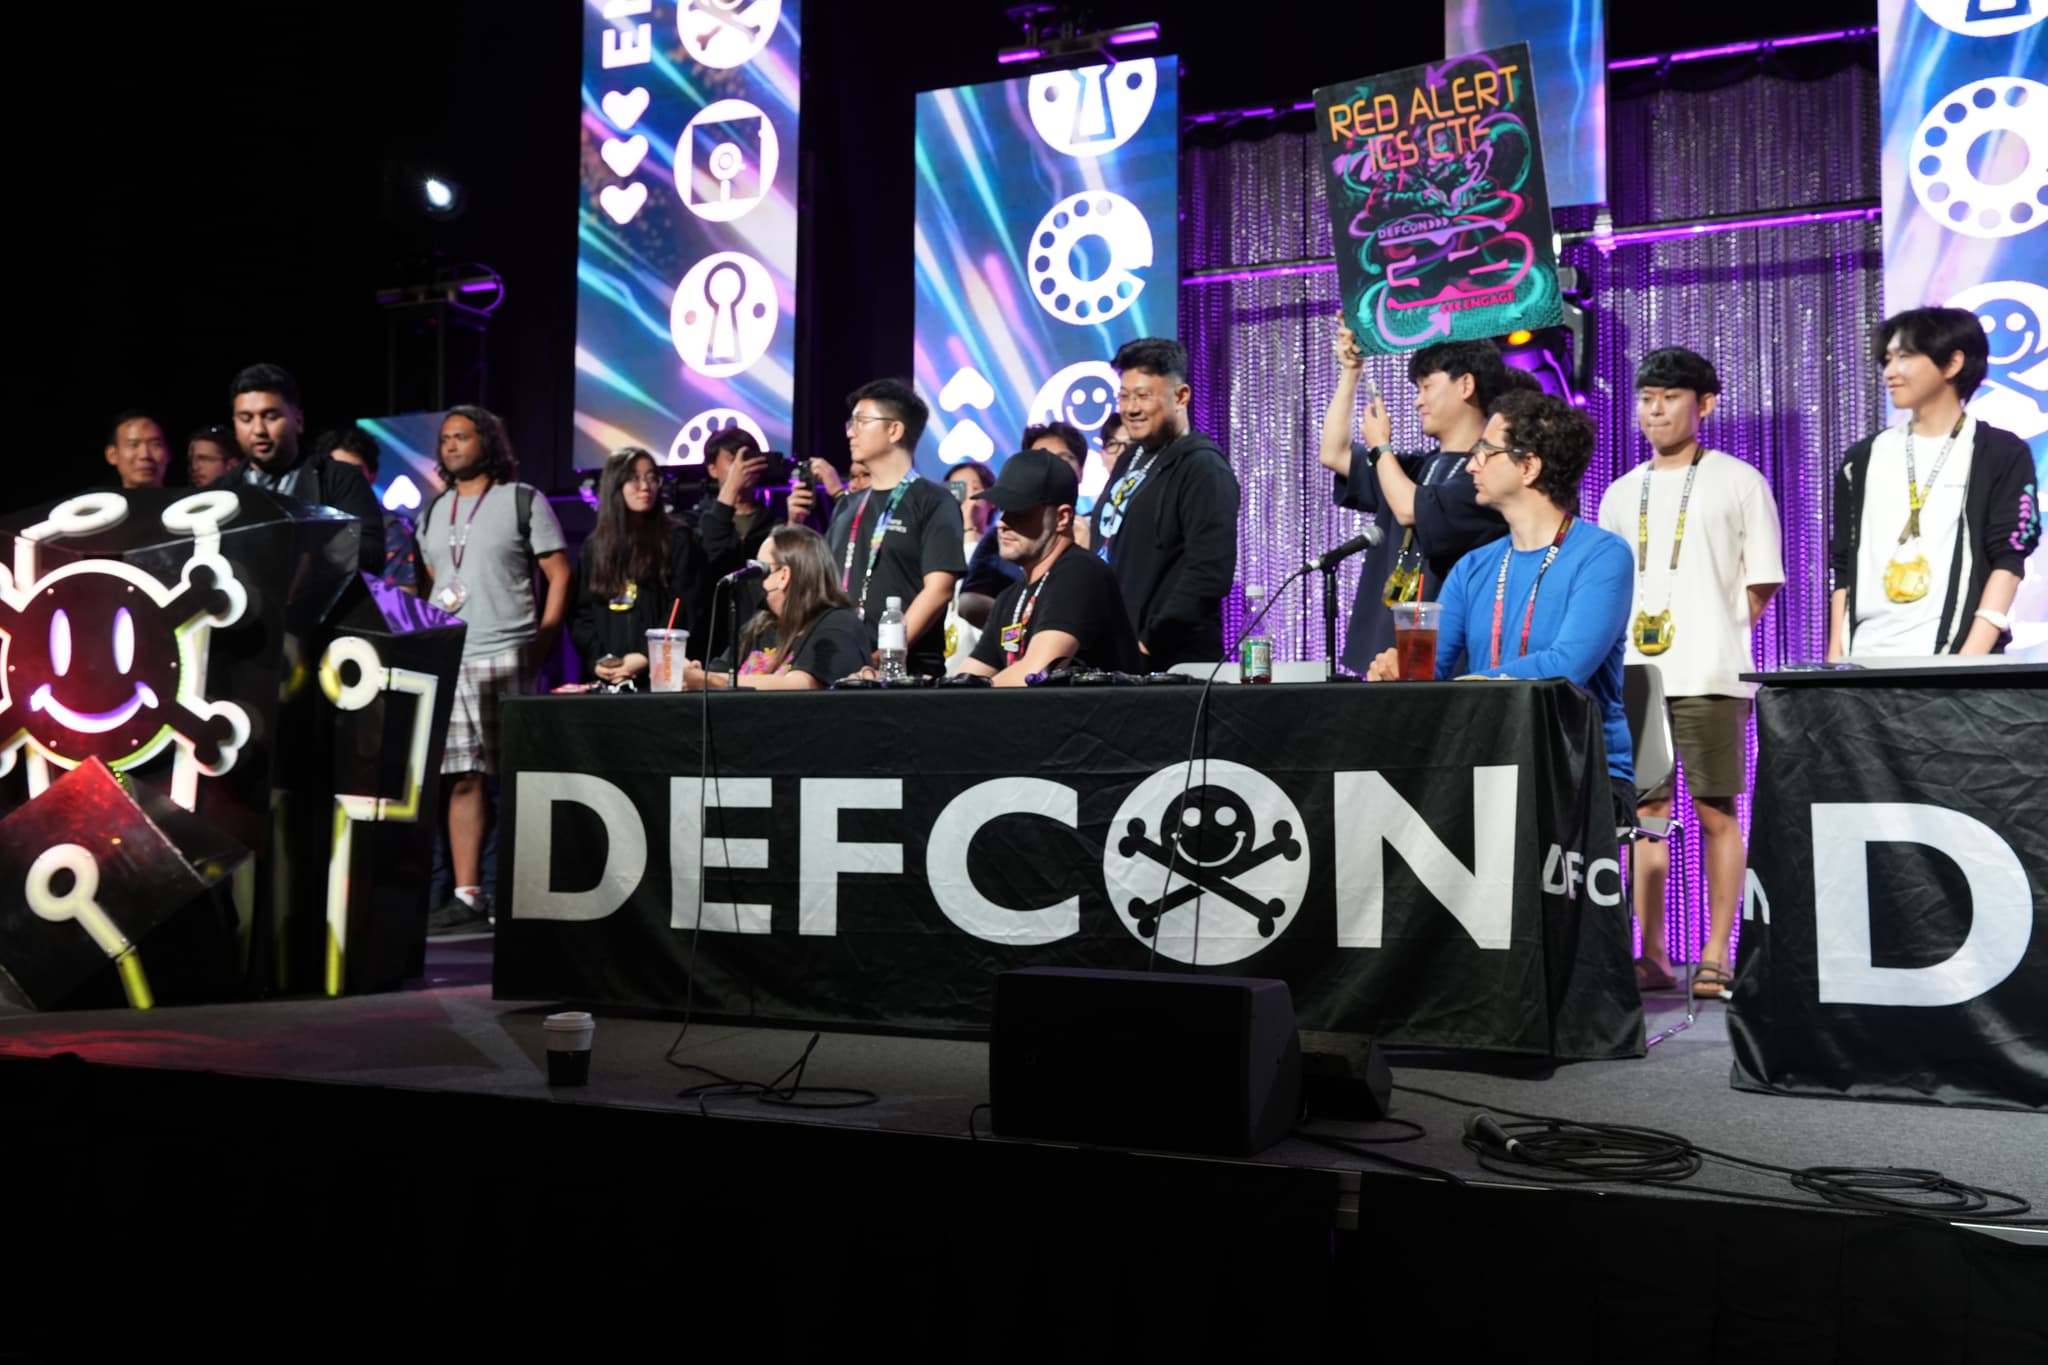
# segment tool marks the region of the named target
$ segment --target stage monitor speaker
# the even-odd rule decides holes
[[[990,1059],[991,1121],[997,1135],[1233,1156],[1251,1156],[1278,1141],[1294,1127],[1300,1114],[1301,1060],[1291,993],[1282,981],[1186,974],[1035,968],[1003,972],[996,977]]]

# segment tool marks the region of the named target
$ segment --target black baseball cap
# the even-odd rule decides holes
[[[1030,449],[1014,453],[1007,458],[994,485],[977,496],[1003,511],[1013,511],[1045,506],[1074,505],[1079,498],[1079,480],[1070,464],[1058,454],[1042,449]]]

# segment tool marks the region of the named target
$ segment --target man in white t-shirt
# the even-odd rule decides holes
[[[1662,680],[1675,750],[1682,759],[1704,856],[1710,916],[1709,931],[1690,989],[1699,997],[1725,998],[1732,981],[1729,950],[1734,917],[1745,879],[1746,851],[1734,802],[1747,789],[1745,746],[1752,690],[1738,675],[1752,668],[1751,630],[1784,578],[1779,515],[1771,490],[1759,471],[1736,457],[1702,446],[1698,426],[1716,407],[1721,384],[1707,359],[1680,346],[1649,352],[1636,368],[1637,423],[1652,447],[1652,458],[1612,483],[1601,501],[1599,524],[1635,547],[1636,577],[1625,663],[1654,666]],[[1638,987],[1649,991],[1676,985],[1663,929],[1669,854],[1664,843],[1643,842],[1632,852],[1632,891],[1642,926],[1644,955],[1637,962]],[[1676,780],[1668,778],[1639,796],[1639,815],[1668,819]]]
[[[1995,653],[2010,640],[2009,611],[2041,531],[2032,452],[2018,436],[1969,417],[1964,407],[1988,371],[1989,344],[1977,316],[1962,309],[1920,308],[1887,318],[1878,332],[1877,356],[1893,406],[1910,417],[1849,449],[1837,474],[1831,561],[1833,584],[1827,659]]]

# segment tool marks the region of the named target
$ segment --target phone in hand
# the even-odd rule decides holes
[[[964,482],[947,480],[945,486],[951,493],[955,501],[964,505],[967,497],[967,490]]]
[[[797,464],[787,453],[772,450],[763,452],[757,457],[766,462],[755,480],[757,486],[768,488],[793,485],[797,476]]]

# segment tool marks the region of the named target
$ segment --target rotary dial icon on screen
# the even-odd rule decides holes
[[[714,407],[703,411],[690,418],[678,432],[670,446],[668,464],[701,464],[705,457],[705,446],[709,439],[721,432],[736,427],[752,436],[759,450],[768,450],[771,444],[760,425],[745,413],[730,407]]]
[[[755,209],[772,187],[780,159],[776,131],[763,111],[745,100],[728,99],[715,102],[698,113],[685,128],[679,152],[686,162],[678,168],[676,183],[687,207],[703,220],[721,222],[732,221]]]
[[[772,343],[780,314],[773,279],[763,263],[743,252],[718,252],[695,263],[677,287],[671,310],[671,335],[678,354],[689,368],[705,377],[719,378],[742,372],[754,364]]]
[[[1124,312],[1136,301],[1146,282],[1133,272],[1153,264],[1153,241],[1143,214],[1129,200],[1109,191],[1087,190],[1059,201],[1043,218],[1031,236],[1028,271],[1032,295],[1047,312],[1075,326],[1106,322]]]
[[[1930,215],[1954,232],[1981,239],[2018,236],[2048,221],[2048,85],[2015,77],[1998,77],[1965,84],[1940,99],[1915,133],[1910,162],[1911,182],[1917,199]]]
[[[1027,104],[1034,128],[1049,146],[1072,157],[1098,157],[1123,145],[1144,123],[1154,103],[1158,80],[1156,61],[1148,58],[1032,76],[1027,89]]]
[[[708,67],[728,69],[743,65],[760,53],[774,34],[779,17],[781,0],[681,0],[677,13],[678,33],[683,46],[692,58]]]

